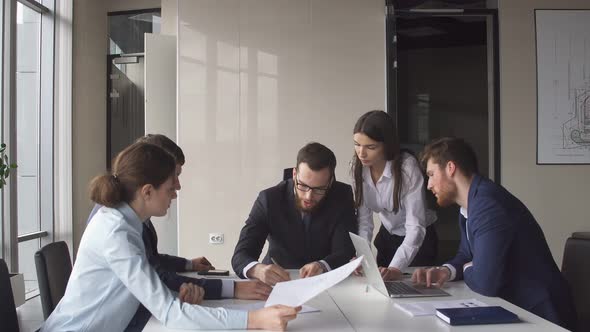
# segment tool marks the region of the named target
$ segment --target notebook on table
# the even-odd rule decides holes
[[[498,324],[515,323],[520,322],[518,316],[510,311],[499,306],[486,306],[484,307],[449,308],[441,308],[437,309],[436,314],[439,318],[451,325],[466,325],[489,324]]]
[[[363,272],[365,274],[370,285],[378,291],[386,296],[397,298],[416,297],[450,296],[450,294],[441,289],[437,288],[415,285],[410,282],[402,281],[390,281],[384,282],[382,278],[368,242],[363,238],[353,233],[349,233],[350,236],[357,253],[357,256],[364,256],[362,263]]]

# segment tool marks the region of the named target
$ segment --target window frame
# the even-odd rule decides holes
[[[17,160],[17,133],[16,120],[17,116],[16,83],[16,59],[17,55],[16,42],[17,25],[16,18],[17,2],[41,14],[39,44],[39,105],[38,114],[39,118],[38,139],[39,145],[38,150],[39,166],[38,177],[40,230],[25,234],[18,234],[17,172],[12,172],[5,187],[1,193],[2,229],[2,256],[6,261],[11,271],[19,271],[18,260],[18,244],[27,241],[39,241],[40,247],[53,242],[54,206],[54,121],[55,15],[55,0],[5,0],[3,4],[2,69],[2,111],[0,115],[2,119],[2,141],[8,145],[7,153],[12,160]]]

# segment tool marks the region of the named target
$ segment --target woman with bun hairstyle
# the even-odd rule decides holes
[[[370,242],[373,236],[373,213],[377,214],[382,224],[374,242],[378,251],[377,262],[384,280],[393,280],[402,278],[402,270],[409,266],[429,266],[435,263],[437,252],[437,237],[433,225],[436,220],[434,211],[426,209],[425,202],[424,178],[418,160],[410,152],[400,150],[396,129],[393,119],[384,111],[370,111],[359,118],[354,126],[353,137],[355,149],[351,169],[356,207],[358,212],[359,234]]]
[[[145,143],[135,143],[123,150],[116,158],[111,173],[95,177],[90,183],[90,196],[94,202],[103,205],[89,223],[82,237],[73,269],[64,296],[43,326],[41,331],[123,331],[141,303],[157,319],[169,328],[193,329],[239,329],[254,328],[284,330],[288,321],[294,319],[300,308],[276,306],[250,312],[206,307],[181,302],[161,281],[153,268],[147,260],[142,238],[142,222],[153,216],[162,216],[166,214],[172,200],[177,198],[174,181],[176,164],[174,158],[160,147]],[[200,292],[198,287],[194,286],[191,291]]]

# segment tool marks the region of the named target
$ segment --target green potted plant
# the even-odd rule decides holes
[[[8,157],[5,153],[6,148],[6,144],[2,143],[0,145],[0,189],[2,189],[6,183],[6,179],[9,177],[10,173],[10,169],[14,169],[18,167],[15,163],[9,164]]]

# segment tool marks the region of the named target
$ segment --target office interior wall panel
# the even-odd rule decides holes
[[[176,142],[176,67],[176,36],[145,33],[145,77],[145,134],[163,134]],[[174,200],[165,216],[151,218],[158,235],[158,250],[162,253],[177,255],[178,248],[177,213],[177,204]]]
[[[108,45],[107,28],[107,13],[104,3],[98,1],[82,0],[77,0],[74,5],[73,40],[73,57],[72,138],[73,212],[74,246],[73,251],[75,255],[81,237],[85,228],[88,215],[92,208],[92,204],[88,196],[88,185],[92,177],[105,170],[106,142],[106,53]]]
[[[318,141],[330,147],[338,158],[337,179],[350,183],[348,166],[353,152],[352,128],[358,116],[371,109],[383,109],[385,102],[385,78],[384,7],[382,1],[290,0],[201,0],[197,1],[179,0],[178,5],[178,89],[179,93],[178,124],[178,139],[188,159],[181,180],[183,186],[179,199],[179,251],[184,256],[207,255],[217,267],[229,268],[231,256],[241,228],[259,192],[281,181],[283,168],[295,166],[297,150],[309,141]],[[209,245],[207,235],[214,232],[225,233],[225,244]]]
[[[588,198],[587,189],[590,185],[590,165],[536,165],[537,126],[536,61],[534,9],[590,9],[590,3],[584,0],[544,1],[531,0],[515,1],[501,0],[499,4],[500,48],[501,137],[502,159],[501,169],[503,185],[527,205],[541,226],[557,263],[560,267],[565,241],[574,231],[590,231],[590,226],[587,207]]]

